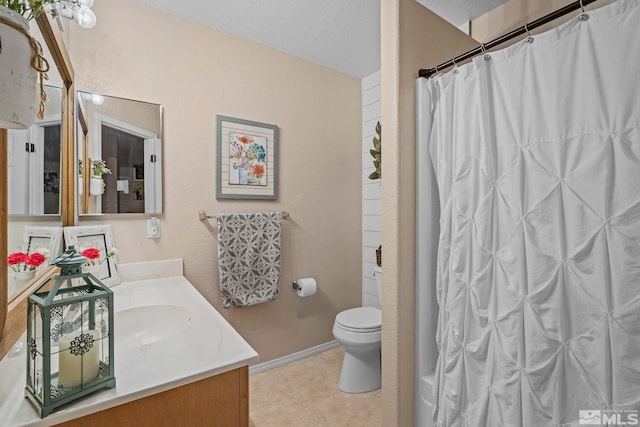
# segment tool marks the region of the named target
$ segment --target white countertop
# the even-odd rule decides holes
[[[69,404],[41,420],[33,405],[23,396],[26,379],[26,359],[25,348],[17,356],[8,356],[0,361],[0,422],[3,427],[16,426],[48,426],[67,421],[203,379],[258,361],[258,354],[182,275],[124,282],[113,287],[115,312],[115,367],[116,387],[112,389],[103,389]]]

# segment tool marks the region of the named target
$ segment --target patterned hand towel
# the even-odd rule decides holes
[[[246,306],[271,301],[277,297],[280,272],[280,244],[282,213],[217,214],[218,236],[218,252],[220,285],[223,304],[225,308]]]

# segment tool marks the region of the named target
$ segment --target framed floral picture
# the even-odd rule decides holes
[[[217,115],[217,176],[216,199],[267,199],[276,200],[278,196],[278,127],[274,125]]]
[[[35,252],[44,252],[50,260],[55,258],[62,253],[62,227],[34,226],[28,225],[24,227],[23,238],[22,251],[28,254]]]
[[[105,224],[103,225],[81,226],[72,226],[64,227],[64,237],[67,249],[73,245],[77,252],[88,258],[88,262],[83,266],[83,271],[91,273],[106,285],[111,286],[119,284],[120,280],[116,255],[117,251],[114,242],[111,225]]]

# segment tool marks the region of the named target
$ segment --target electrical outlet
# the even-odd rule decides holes
[[[154,217],[147,219],[147,238],[160,238],[161,234],[160,222],[158,218],[157,217]]]

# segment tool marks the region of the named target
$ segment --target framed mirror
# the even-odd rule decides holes
[[[161,105],[87,92],[78,91],[76,98],[77,133],[76,144],[78,203],[81,215],[122,214],[162,214],[162,137],[162,109]]]
[[[36,22],[31,20],[30,31],[43,47],[43,54],[50,66],[44,86],[46,97],[43,119],[36,118],[33,124],[26,130],[12,129],[7,130],[7,200],[8,205],[7,240],[7,255],[23,253],[29,255],[43,248],[32,246],[25,247],[24,240],[32,227],[45,227],[62,230],[61,203],[62,152],[63,142],[62,132],[63,124],[63,94],[64,80],[56,65],[50,50],[45,48],[46,44],[45,39]],[[23,263],[9,266],[7,276],[7,298],[10,303],[26,289],[46,268],[51,255],[56,253],[48,253],[44,265],[28,266]],[[25,269],[32,273],[27,275]]]
[[[37,160],[30,160],[25,163],[41,162],[33,179],[27,172],[26,166],[12,175],[12,187],[9,189],[10,166],[15,168],[17,159],[9,155],[9,131],[0,128],[0,173],[5,176],[0,187],[0,258],[6,259],[11,250],[18,250],[22,252],[25,233],[30,233],[30,227],[58,227],[74,225],[75,212],[73,155],[74,151],[73,86],[73,71],[59,25],[48,16],[43,14],[31,22],[31,35],[40,42],[49,65],[47,95],[49,100],[45,106],[45,119],[35,124],[38,128],[28,130],[29,148],[23,156],[30,156],[32,142],[36,153],[37,142],[32,134],[50,134],[41,137],[43,154],[38,153]],[[53,272],[53,267],[46,269],[39,278],[25,280],[18,290],[14,286],[9,299],[9,267],[7,262],[2,262],[0,269],[0,357],[4,356],[26,328],[26,298],[30,290],[37,284],[39,279]],[[11,200],[27,200],[22,207],[9,202],[11,190]],[[34,248],[37,241],[44,243],[45,236],[34,240]],[[20,144],[15,144],[11,149],[20,150]],[[46,131],[46,127],[60,127]],[[31,250],[28,243],[27,251]]]

